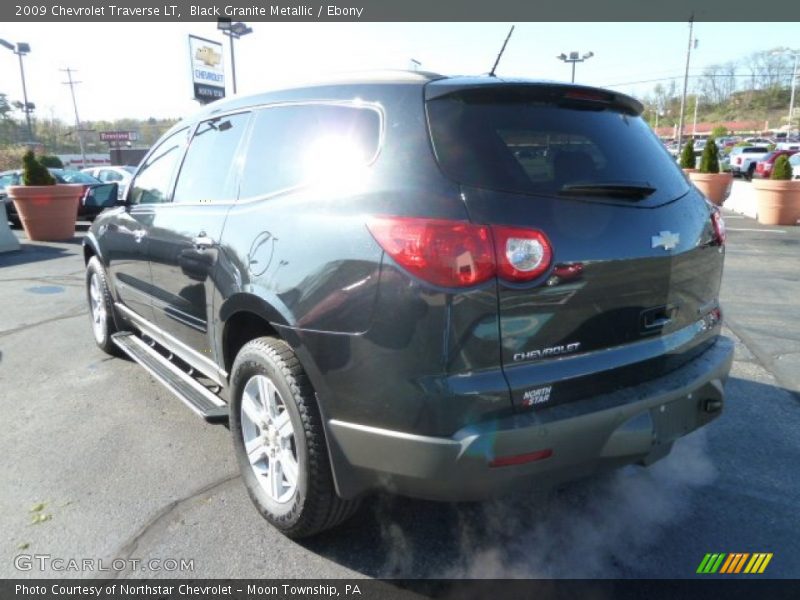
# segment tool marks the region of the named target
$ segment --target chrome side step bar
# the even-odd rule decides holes
[[[131,332],[123,331],[112,335],[112,341],[124,352],[143,367],[156,379],[161,383],[197,414],[209,422],[226,422],[228,418],[228,406],[217,396],[150,346],[140,338]]]

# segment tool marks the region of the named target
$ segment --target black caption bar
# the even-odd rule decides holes
[[[320,600],[332,598],[367,600],[410,600],[420,598],[440,598],[448,600],[498,600],[553,600],[569,598],[600,600],[676,600],[711,599],[742,600],[763,597],[772,600],[794,600],[797,596],[798,580],[742,579],[707,579],[661,580],[357,580],[60,580],[0,580],[0,597],[4,600],[89,600],[268,600]]]
[[[671,0],[663,2],[636,0],[573,0],[566,2],[503,0],[337,0],[224,0],[207,2],[200,0],[45,0],[4,0],[0,5],[0,21],[57,22],[65,21],[102,22],[203,21],[224,18],[264,21],[306,22],[321,21],[416,22],[570,22],[629,22],[686,21],[693,17],[698,21],[761,21],[765,18],[764,5],[748,0]],[[800,21],[800,2],[778,2],[773,5],[782,22]]]

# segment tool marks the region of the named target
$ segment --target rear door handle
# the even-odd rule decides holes
[[[215,245],[215,241],[204,232],[202,232],[192,240],[194,245],[197,249],[202,249],[211,248]]]

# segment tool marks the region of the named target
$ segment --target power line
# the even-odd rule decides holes
[[[71,93],[75,114],[76,130],[78,137],[82,160],[82,166],[86,168],[86,157],[83,139],[83,133],[80,122],[75,94],[74,90],[74,86],[81,83],[80,81],[74,81],[72,78],[72,73],[77,71],[68,67],[65,69],[59,69],[63,72],[66,72],[68,76],[68,81],[61,84],[69,85]]]
[[[719,73],[714,75],[706,74],[699,74],[689,75],[689,79],[706,78],[757,78],[765,75],[765,73],[747,74],[729,74]],[[601,87],[618,87],[628,85],[633,85],[647,83],[652,83],[664,81],[677,80],[684,77],[681,75],[672,76],[653,79],[626,82],[611,84],[605,84]],[[774,77],[791,77],[792,73],[788,71],[786,72],[775,73]]]

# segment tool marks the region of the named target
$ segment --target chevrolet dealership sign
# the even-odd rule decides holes
[[[192,68],[192,80],[195,99],[203,103],[207,103],[225,97],[225,86],[222,44],[189,34],[190,63]]]

